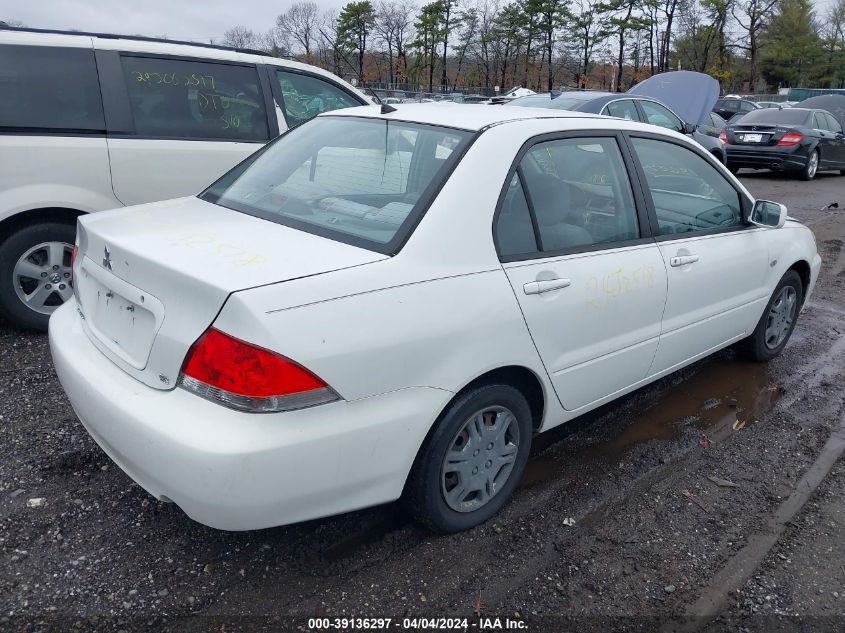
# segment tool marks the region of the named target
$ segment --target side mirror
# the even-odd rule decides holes
[[[787,217],[787,207],[782,204],[770,201],[762,200],[757,200],[754,204],[749,221],[750,224],[757,226],[771,228],[781,228],[785,224]]]
[[[697,127],[696,125],[689,123],[683,123],[683,130],[682,130],[684,134],[692,134],[696,131]]]

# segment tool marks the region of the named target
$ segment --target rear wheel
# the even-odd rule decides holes
[[[493,517],[508,500],[522,475],[528,456],[533,428],[530,409],[524,395],[509,385],[484,385],[459,396],[444,412],[432,435],[420,451],[406,485],[404,500],[411,514],[430,529],[441,532],[455,532],[471,528]]]
[[[15,325],[25,328],[43,331],[47,329],[49,318],[53,311],[72,296],[70,260],[75,239],[75,226],[63,223],[43,223],[24,227],[15,232],[0,245],[0,313]]]
[[[785,347],[794,329],[800,308],[803,302],[803,285],[800,277],[796,271],[790,269],[781,279],[772,296],[752,335],[742,342],[744,350],[751,359],[759,361],[768,361],[779,355]]]
[[[818,170],[819,162],[819,154],[818,150],[813,150],[809,155],[806,166],[799,172],[799,179],[806,181],[812,180],[815,177]]]

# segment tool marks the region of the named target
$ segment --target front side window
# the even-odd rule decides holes
[[[392,246],[403,240],[434,190],[439,188],[471,137],[469,132],[436,126],[349,117],[322,117],[289,131],[252,160],[247,160],[208,189],[201,197],[219,205],[321,235],[365,246],[380,252],[389,252]]]
[[[531,148],[521,160],[518,171],[539,242],[538,251],[555,252],[595,245],[598,249],[612,243],[640,238],[635,205],[624,164],[615,138],[570,138],[539,143]],[[509,240],[522,248],[529,243],[527,231],[522,227],[518,236],[510,233],[502,226],[505,216],[503,206],[497,229],[500,253],[504,255],[503,246]],[[514,201],[510,203],[511,213],[521,215],[520,192],[514,192]]]
[[[638,121],[639,117],[634,104],[632,100],[626,99],[624,100],[616,101],[611,103],[606,106],[606,113],[607,115],[633,121]]]
[[[94,54],[91,49],[9,45],[1,45],[0,50],[0,126],[14,128],[92,132],[103,132],[105,128],[103,112]]]
[[[294,127],[326,111],[358,106],[362,104],[348,93],[326,81],[304,74],[282,71],[277,71],[277,77],[284,101],[286,118],[290,127]]]
[[[269,138],[266,111],[257,71],[254,67],[226,64],[131,56],[122,56],[121,61],[136,133],[141,136],[173,138],[263,141]]]
[[[649,101],[641,100],[640,105],[648,123],[676,131],[681,132],[684,126],[676,116],[666,108],[659,104]]]
[[[696,231],[728,228],[743,225],[739,194],[709,161],[691,150],[669,142],[633,137],[632,143],[642,166],[655,208],[660,235],[681,234]]]

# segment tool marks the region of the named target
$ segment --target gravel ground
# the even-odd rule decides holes
[[[77,421],[54,375],[45,336],[20,333],[0,323],[0,627],[11,630],[277,630],[305,628],[308,616],[453,616],[525,619],[530,630],[650,630],[683,613],[709,588],[714,575],[759,533],[811,464],[843,416],[845,360],[845,178],[823,174],[808,184],[761,172],[742,177],[754,195],[786,202],[792,215],[812,225],[825,262],[819,286],[783,356],[767,365],[751,365],[724,351],[539,439],[520,490],[498,518],[464,534],[434,537],[411,523],[396,504],[303,524],[246,533],[219,532],[192,522],[175,506],[155,501],[108,460]],[[691,624],[709,630],[810,630],[845,629],[845,464],[839,462],[741,589],[733,593],[718,620]],[[836,200],[840,210],[821,210]]]

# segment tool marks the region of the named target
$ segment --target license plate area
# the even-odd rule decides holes
[[[747,133],[743,135],[743,141],[747,143],[761,143],[763,140],[763,135],[756,133]]]
[[[75,283],[81,310],[91,335],[110,352],[135,369],[141,370],[145,368],[153,342],[164,316],[164,307],[158,299],[119,278],[85,258],[79,270]]]

